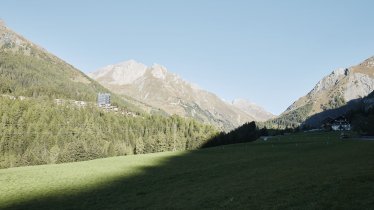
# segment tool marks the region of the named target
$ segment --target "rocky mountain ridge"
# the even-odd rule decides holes
[[[175,114],[187,117],[191,117],[203,122],[212,124],[226,131],[230,130],[247,122],[255,120],[263,120],[267,115],[258,114],[263,118],[257,118],[249,113],[250,104],[247,104],[247,111],[243,110],[238,107],[224,101],[214,94],[204,90],[195,85],[184,80],[176,74],[168,71],[163,65],[155,64],[150,67],[132,60],[116,64],[106,66],[88,75],[112,91],[125,96],[129,96],[138,100],[165,111],[170,114]],[[251,112],[255,113],[264,111],[256,106],[257,107]]]
[[[369,94],[374,90],[374,57],[370,57],[358,65],[347,68],[340,68],[335,70],[318,82],[312,90],[306,95],[302,97],[289,106],[285,112],[280,115],[278,119],[282,119],[284,122],[288,122],[296,124],[300,124],[310,116],[329,110],[338,108],[344,106],[349,102],[358,99],[363,98]]]
[[[232,101],[232,105],[243,111],[252,116],[258,121],[265,121],[273,118],[276,117],[276,116],[271,113],[267,111],[262,107],[245,99],[236,99]]]

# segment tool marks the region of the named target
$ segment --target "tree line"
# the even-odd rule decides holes
[[[247,123],[227,133],[223,132],[215,136],[204,144],[203,146],[204,148],[218,146],[232,144],[250,142],[257,140],[261,135],[267,135],[267,130],[266,128],[260,129],[257,127],[255,121]]]
[[[191,150],[199,148],[208,140],[217,134],[214,127],[199,123],[194,120],[173,116],[169,117],[145,115],[137,117],[128,117],[113,113],[107,113],[94,106],[84,108],[56,105],[50,100],[40,99],[14,100],[0,96],[0,168],[41,164],[46,164],[79,161],[114,156],[169,151]]]
[[[370,109],[364,108],[349,112],[346,116],[349,122],[350,121],[351,122],[353,130],[357,132],[358,134],[363,135],[369,135],[373,136],[374,134],[374,107],[368,108]],[[374,93],[370,95],[374,96]]]

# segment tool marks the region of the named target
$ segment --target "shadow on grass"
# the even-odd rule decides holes
[[[316,144],[310,145],[308,141],[300,141],[299,145],[305,143],[305,149],[291,145],[283,147],[271,147],[271,142],[257,142],[204,149],[183,154],[179,156],[173,156],[156,166],[142,168],[142,173],[131,177],[118,177],[99,185],[68,194],[54,194],[37,197],[30,200],[14,204],[6,209],[205,209],[287,209],[294,208],[315,209],[326,208],[353,209],[357,207],[365,208],[374,205],[372,198],[374,194],[374,157],[368,160],[368,156],[372,156],[374,147],[359,143],[359,147],[352,150],[352,145],[342,143],[334,145]],[[361,151],[353,160],[346,157],[356,154],[357,150]],[[354,172],[359,169],[359,173]]]
[[[218,148],[187,152],[180,156],[173,156],[156,166],[142,167],[139,174],[125,177],[119,176],[110,180],[111,181],[102,184],[66,194],[56,193],[33,198],[31,200],[15,203],[5,209],[175,209],[207,208],[213,204],[209,202],[205,203],[202,201],[215,197],[213,189],[219,189],[223,180],[218,179],[214,181],[214,178],[219,178],[222,169],[218,167],[220,164],[214,161],[223,161],[220,157],[214,158],[220,153],[226,151],[231,153],[233,149],[223,148],[218,149]],[[228,162],[237,160],[229,158],[224,161]]]

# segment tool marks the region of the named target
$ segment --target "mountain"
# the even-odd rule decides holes
[[[8,28],[2,20],[0,26],[0,94],[7,94],[15,96],[23,96],[36,98],[41,97],[45,97],[51,99],[57,99],[55,98],[87,101],[95,102],[98,92],[111,92],[71,65],[50,53],[41,47],[29,41],[20,35]],[[139,112],[140,110],[134,105],[113,94],[112,97],[112,102],[116,105]]]
[[[320,113],[327,113],[326,110],[336,109],[345,105],[349,102],[354,102],[354,100],[362,98],[371,93],[374,89],[374,56],[357,65],[347,68],[337,69],[317,83],[315,87],[306,95],[296,101],[283,113],[279,117],[272,121],[276,124],[298,125],[306,120],[310,116]]]
[[[233,105],[222,100],[214,94],[201,89],[196,85],[187,82],[174,73],[170,72],[162,65],[156,64],[149,67],[133,60],[107,66],[88,75],[107,88],[114,92],[123,96],[129,96],[137,100],[158,108],[170,114],[175,114],[196,119],[203,122],[212,124],[224,130],[230,130],[249,121],[258,120],[255,116],[252,116],[248,110],[250,106],[246,107],[247,111],[244,111]]]
[[[219,132],[211,126],[203,124],[191,119],[186,119],[176,116],[166,117],[159,115],[150,115],[142,112],[138,107],[146,109],[150,106],[127,97],[119,97],[69,64],[19,35],[0,22],[0,168],[40,164],[49,164],[78,161],[121,155],[138,154],[166,151],[189,150],[198,148]],[[98,92],[106,92],[111,93],[111,102],[118,107],[110,109],[99,108],[95,103]]]
[[[275,117],[276,116],[269,112],[268,112],[263,108],[254,103],[251,102],[244,99],[235,99],[234,101],[233,99],[232,105],[243,111],[249,115],[254,117],[256,120],[257,121],[266,121]]]
[[[312,127],[317,128],[321,127],[326,119],[328,118],[330,119],[334,119],[339,117],[343,115],[347,116],[351,121],[354,117],[353,115],[363,114],[364,115],[371,109],[374,107],[374,90],[372,93],[367,96],[363,98],[360,98],[354,99],[350,101],[346,104],[340,107],[333,109],[329,109],[313,115],[307,118],[302,124],[304,126]],[[364,122],[366,121],[364,120],[359,120]],[[356,124],[358,124],[357,121]]]

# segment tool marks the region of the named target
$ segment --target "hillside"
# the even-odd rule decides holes
[[[277,117],[271,113],[267,111],[262,107],[256,104],[251,102],[244,99],[236,99],[232,101],[232,105],[243,111],[249,115],[255,117],[253,118],[257,121],[263,122],[261,121],[266,121],[275,117]]]
[[[277,137],[266,141],[260,141],[188,152],[171,152],[110,158],[74,163],[4,169],[0,170],[0,185],[2,189],[0,196],[0,209],[7,209],[136,209],[348,209],[372,209],[374,202],[374,170],[374,145],[374,141],[340,140],[337,135],[330,133],[309,133]]]
[[[349,102],[365,97],[374,90],[374,56],[357,65],[347,68],[337,69],[317,83],[315,87],[306,95],[296,101],[283,113],[277,118],[268,122],[269,123],[292,126],[298,126],[308,118],[316,114],[326,112],[327,110],[336,109],[345,105]]]
[[[115,94],[111,94],[112,104],[118,106],[120,111],[110,111],[97,107],[95,102],[98,92],[111,92],[70,65],[38,46],[12,31],[2,23],[0,27],[0,168],[14,167],[19,166],[70,162],[122,155],[139,154],[166,151],[186,150],[198,148],[213,136],[217,132],[213,127],[199,123],[191,119],[183,119],[177,116],[164,117],[160,115],[149,115],[142,112],[140,108],[149,108],[150,107],[129,98],[124,99]],[[83,103],[85,106],[75,106],[75,102]],[[66,103],[56,103],[56,99],[68,102]]]
[[[363,114],[365,113],[374,106],[374,90],[372,93],[365,97],[352,100],[340,107],[333,109],[329,109],[313,115],[307,118],[302,124],[303,126],[307,126],[311,127],[318,128],[322,125],[324,120],[327,118],[335,119],[336,118],[343,115],[349,116],[353,114],[358,112]],[[361,123],[363,123],[367,120],[363,120],[363,122]]]
[[[36,98],[41,97],[52,99],[59,98],[86,101],[96,101],[97,92],[111,92],[93,80],[77,69],[35,44],[9,29],[3,21],[0,26],[0,94],[7,94],[15,96],[23,96]],[[125,107],[130,110],[137,112],[142,111],[133,105],[131,100],[127,100],[127,102],[113,94],[112,101],[115,105]]]
[[[109,65],[90,74],[91,77],[107,88],[114,92],[123,96],[129,96],[154,107],[156,107],[170,114],[176,114],[181,116],[190,117],[202,122],[211,124],[228,131],[247,122],[255,120],[262,120],[267,117],[268,113],[256,106],[251,109],[252,105],[248,103],[245,106],[244,110],[233,105],[225,102],[212,93],[201,89],[195,85],[185,81],[177,75],[169,71],[163,66],[156,64],[150,67],[132,60],[113,65]],[[266,113],[263,116],[262,112]]]

